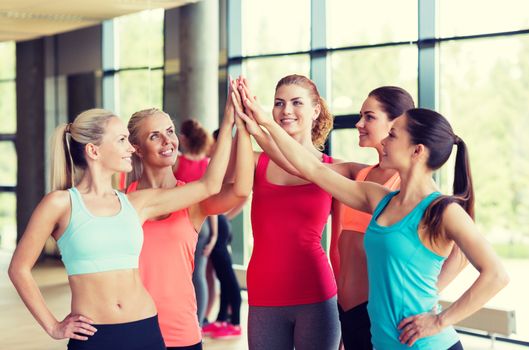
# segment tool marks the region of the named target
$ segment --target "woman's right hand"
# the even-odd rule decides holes
[[[270,120],[267,116],[267,114],[262,108],[258,102],[256,97],[251,92],[247,78],[241,77],[239,81],[238,87],[244,108],[245,114],[249,116],[256,124],[263,125]]]
[[[68,338],[85,341],[88,340],[88,336],[92,336],[98,330],[92,326],[93,321],[81,315],[76,315],[68,314],[63,321],[57,323],[50,332],[50,336],[55,339],[61,339]]]

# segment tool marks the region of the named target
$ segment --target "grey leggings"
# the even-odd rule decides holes
[[[269,307],[249,306],[248,336],[249,350],[290,350],[294,349],[299,350],[337,350],[340,342],[340,326],[335,296],[323,302],[291,306]]]
[[[197,315],[200,326],[202,326],[208,301],[208,292],[206,276],[207,257],[203,253],[205,245],[209,242],[210,232],[209,220],[206,219],[199,233],[195,254],[194,265],[194,269],[192,277],[197,303]]]

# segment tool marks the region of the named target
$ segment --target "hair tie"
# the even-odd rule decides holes
[[[460,137],[456,135],[454,135],[454,143],[455,145],[459,145],[462,141]]]
[[[65,129],[65,133],[71,133],[70,131],[72,123],[67,123]]]

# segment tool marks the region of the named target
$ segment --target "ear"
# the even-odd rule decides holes
[[[85,152],[88,157],[93,160],[97,160],[99,157],[99,151],[98,146],[95,145],[91,143],[89,143],[85,145]]]
[[[312,119],[313,119],[314,122],[320,115],[321,111],[321,104],[318,103],[315,107],[314,109],[315,111]]]
[[[140,158],[144,157],[143,156],[141,148],[140,149],[139,145],[133,144],[131,145],[133,146],[135,150],[134,154]]]
[[[426,161],[428,157],[428,149],[422,144],[418,144],[412,147],[414,147],[412,157],[412,159],[416,160],[423,159]]]

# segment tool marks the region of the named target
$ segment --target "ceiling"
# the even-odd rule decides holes
[[[157,8],[172,8],[195,2],[198,0],[74,0],[0,0],[0,42],[13,40],[18,41],[26,40],[73,30],[97,24],[104,20],[140,11]]]

